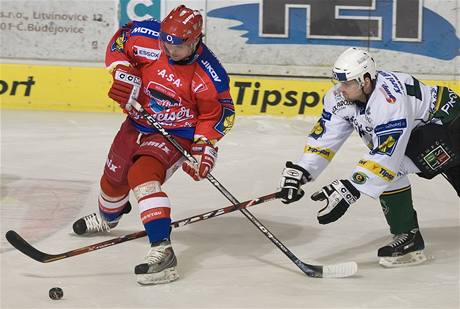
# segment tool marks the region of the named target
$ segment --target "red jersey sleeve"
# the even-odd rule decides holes
[[[117,31],[109,42],[106,51],[105,64],[108,69],[111,70],[116,67],[119,63],[127,66],[135,65],[132,53],[128,47],[128,46],[134,38],[129,35],[132,29],[133,23],[131,22],[121,28]]]
[[[229,132],[233,125],[235,118],[235,114],[233,102],[230,93],[230,81],[227,73],[213,53],[203,44],[201,54],[197,61],[199,68],[196,73],[196,77],[201,79],[202,83],[197,82],[193,88],[196,92],[196,98],[198,114],[194,140],[204,137],[212,141],[220,140],[223,136]]]
[[[215,141],[220,140],[223,136],[229,132],[233,125],[235,116],[234,107],[232,99],[229,90],[218,93],[215,91],[210,91],[212,88],[208,91],[199,92],[196,97],[197,101],[198,115],[198,121],[196,125],[195,135],[194,139],[196,140],[203,137],[211,141]]]

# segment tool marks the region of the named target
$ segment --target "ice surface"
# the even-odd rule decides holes
[[[338,279],[316,279],[307,277],[269,241],[241,214],[237,212],[173,230],[172,240],[178,259],[178,270],[182,279],[168,285],[139,287],[132,271],[149,249],[146,237],[93,252],[47,264],[38,263],[12,248],[2,235],[1,241],[1,308],[364,308],[459,308],[459,293],[460,203],[454,191],[441,176],[430,181],[411,176],[415,204],[430,261],[424,265],[395,269],[385,269],[378,265],[376,254],[378,248],[390,240],[389,232],[378,202],[368,198],[361,198],[338,222],[325,226],[318,225],[315,212],[323,205],[309,200],[309,195],[333,179],[347,177],[365,149],[358,137],[353,135],[317,181],[304,187],[307,196],[299,202],[286,206],[277,200],[248,209],[260,220],[295,254],[307,263],[332,264],[355,260],[360,268],[354,277]],[[135,208],[110,235],[81,238],[71,234],[71,224],[79,217],[95,211],[99,179],[110,144],[124,116],[118,114],[75,113],[1,110],[1,234],[12,228],[39,249],[51,253],[60,253],[143,229]],[[219,159],[213,175],[240,201],[274,192],[277,187],[280,173],[286,160],[297,160],[303,149],[304,137],[313,124],[313,119],[285,119],[264,117],[238,118],[232,132],[219,143]],[[171,198],[173,219],[179,219],[228,205],[228,201],[207,181],[196,183],[179,170],[164,188]],[[55,285],[64,289],[64,298],[56,302],[48,298],[48,290]]]

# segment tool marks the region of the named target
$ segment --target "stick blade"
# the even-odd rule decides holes
[[[19,234],[12,230],[9,230],[5,235],[6,238],[11,245],[24,254],[35,260],[39,262],[46,263],[51,261],[55,259],[55,255],[49,255],[43,252],[36,249],[21,237]]]
[[[323,266],[322,274],[322,278],[341,278],[353,276],[357,271],[358,270],[358,266],[356,262],[347,262],[343,263],[328,265]]]

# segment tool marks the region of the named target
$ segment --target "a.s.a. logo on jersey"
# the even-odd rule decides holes
[[[311,137],[315,139],[317,139],[319,138],[325,133],[326,129],[324,123],[324,121],[321,117],[313,127],[309,135]]]

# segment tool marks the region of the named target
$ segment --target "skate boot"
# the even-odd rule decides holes
[[[73,230],[77,235],[81,235],[94,233],[101,232],[110,232],[110,230],[116,227],[119,221],[123,214],[128,214],[131,210],[131,206],[129,202],[128,202],[122,213],[116,220],[110,221],[106,221],[103,217],[93,213],[89,215],[83,217],[74,222],[73,226]]]
[[[151,285],[171,282],[177,280],[179,276],[176,270],[177,260],[171,245],[170,240],[165,240],[151,244],[151,247],[145,259],[145,263],[140,264],[135,267],[135,271],[137,282],[142,285]]]
[[[397,267],[415,265],[425,262],[427,259],[423,251],[424,247],[424,241],[418,228],[413,228],[410,232],[396,235],[394,235],[392,242],[378,250],[378,257],[380,257],[379,264],[385,267]]]

